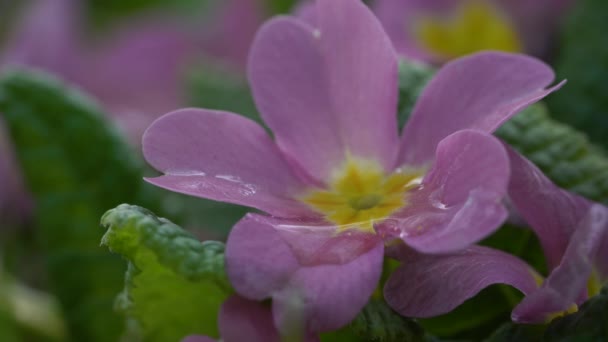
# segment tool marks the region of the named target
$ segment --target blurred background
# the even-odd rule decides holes
[[[247,212],[246,208],[178,195],[145,184],[142,177],[158,175],[143,162],[140,146],[142,133],[154,119],[175,109],[192,106],[232,111],[260,121],[246,81],[247,52],[258,27],[271,16],[283,13],[305,14],[307,4],[287,0],[0,0],[0,341],[119,341],[129,322],[115,310],[115,297],[123,290],[126,262],[99,244],[104,231],[99,225],[102,214],[122,203],[138,204],[184,227],[200,239],[224,240],[231,226]],[[547,101],[548,112],[557,125],[568,124],[553,138],[555,143],[565,141],[551,156],[583,144],[603,160],[608,141],[608,98],[604,75],[608,77],[607,4],[606,0],[543,1],[534,8],[522,0],[518,6],[502,8],[501,1],[472,1],[457,10],[450,5],[399,7],[380,0],[370,2],[406,63],[419,63],[429,70],[452,58],[483,49],[497,49],[534,54],[554,66],[559,79],[568,78],[568,85]],[[474,338],[489,332],[508,316],[510,301],[499,302],[491,291],[482,292],[482,301],[494,303],[481,309],[474,303],[454,315],[431,320],[423,325],[439,336]],[[554,169],[555,159],[533,159],[544,170],[555,170],[557,181],[601,203],[608,201],[608,181],[603,176],[595,183],[575,181],[596,177],[607,164],[603,163],[565,175]],[[402,68],[402,82],[421,82],[420,69]],[[519,239],[518,230],[508,230],[488,244],[505,244],[504,239]],[[499,42],[494,44],[491,37],[468,41],[477,32],[494,32]],[[528,236],[519,254],[538,245]],[[485,2],[502,10],[497,15]],[[458,315],[470,317],[467,321],[455,319]],[[402,97],[401,110],[409,107]],[[412,30],[404,22],[417,23]]]

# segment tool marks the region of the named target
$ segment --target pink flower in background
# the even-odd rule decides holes
[[[32,200],[26,190],[26,187],[20,173],[18,172],[14,154],[12,150],[12,146],[8,140],[5,127],[0,119],[0,182],[1,186],[0,191],[0,218],[2,218],[2,224],[0,224],[0,229],[15,224],[19,224],[28,217],[32,208]]]
[[[445,253],[461,250],[491,234],[508,215],[501,202],[506,193],[509,176],[508,158],[503,146],[489,134],[512,115],[558,88],[544,89],[553,81],[553,71],[541,62],[528,57],[494,52],[479,54],[450,63],[440,70],[421,96],[400,138],[396,118],[397,96],[397,55],[382,27],[367,7],[357,0],[317,0],[314,22],[291,17],[278,17],[265,24],[257,34],[249,58],[248,75],[258,109],[274,134],[274,142],[263,128],[244,117],[226,112],[198,109],[179,110],[156,120],[143,137],[144,157],[165,175],[146,180],[162,188],[196,196],[253,207],[271,215],[249,214],[234,227],[227,242],[227,272],[238,294],[253,300],[272,298],[275,324],[282,327],[288,316],[286,308],[295,295],[304,303],[309,333],[338,329],[354,318],[376,288],[382,269],[385,241],[398,240],[423,253]]]
[[[214,22],[197,23],[196,28],[181,22],[175,17],[150,16],[132,20],[93,40],[83,34],[86,29],[81,0],[36,0],[26,7],[0,52],[0,67],[22,66],[40,69],[52,73],[83,89],[97,99],[105,110],[119,125],[133,144],[139,145],[145,128],[160,115],[185,104],[185,83],[183,79],[188,66],[203,56],[220,58],[230,63],[238,70],[243,70],[247,51],[255,31],[261,22],[262,13],[259,1],[239,0],[223,1],[211,10]],[[0,210],[13,211],[26,207],[25,195],[18,195],[25,200],[17,200],[16,193],[25,193],[13,158],[8,155],[11,149],[9,138],[3,137],[3,156],[0,167],[0,182],[9,186],[0,190]]]
[[[399,313],[412,317],[430,317],[448,312],[476,294],[482,289],[492,284],[503,283],[509,284],[521,290],[526,296],[513,310],[512,320],[522,323],[542,323],[566,312],[572,312],[589,297],[598,293],[602,285],[608,283],[608,208],[558,188],[533,164],[508,147],[511,164],[511,178],[509,186],[509,195],[519,214],[532,228],[539,238],[546,257],[550,273],[546,279],[521,260],[503,252],[484,247],[475,246],[461,252],[439,256],[426,256],[403,247],[396,247],[388,253],[403,262],[387,283],[384,290],[386,300]]]
[[[468,54],[484,50],[500,50],[510,52],[522,52],[538,56],[546,56],[561,20],[572,0],[397,0],[376,0],[373,7],[375,12],[385,27],[399,53],[407,57],[434,62],[442,62]]]

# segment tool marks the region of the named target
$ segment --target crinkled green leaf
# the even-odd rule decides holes
[[[426,341],[424,330],[415,322],[405,318],[394,312],[384,301],[378,300],[371,300],[350,325],[350,329],[358,336],[366,341],[390,342],[407,341]]]
[[[548,102],[551,113],[554,117],[587,133],[592,141],[608,149],[608,96],[606,96],[606,80],[608,76],[608,45],[606,41],[606,33],[608,29],[608,21],[605,16],[608,11],[608,2],[604,0],[582,0],[573,2],[575,8],[571,11],[563,31],[559,52],[555,65],[557,76],[561,79],[568,79],[567,85],[557,95],[549,97]]]
[[[332,342],[336,341],[343,342],[414,342],[433,341],[433,339],[425,335],[424,330],[414,321],[403,317],[393,311],[383,300],[377,299],[372,299],[357,316],[354,321],[344,328],[335,332],[324,334],[320,337],[322,341]]]
[[[15,70],[3,74],[0,79],[0,110],[17,151],[17,155],[27,184],[35,200],[34,224],[37,243],[46,257],[46,265],[51,291],[57,295],[68,318],[71,337],[77,341],[116,341],[122,330],[122,319],[113,312],[113,296],[121,289],[124,266],[119,258],[109,254],[98,246],[102,233],[98,228],[98,219],[104,211],[126,200],[135,200],[141,186],[141,168],[126,146],[96,107],[79,92],[45,74]]]
[[[550,118],[545,106],[541,104],[535,104],[506,123],[498,130],[497,135],[508,143],[533,162],[550,178],[561,187],[577,193],[598,202],[608,203],[608,158],[600,151],[589,143],[585,135],[566,125],[555,121]],[[568,89],[562,89],[564,93]]]
[[[101,243],[128,259],[129,265],[124,290],[119,297],[118,304],[119,309],[124,312],[131,322],[129,339],[140,339],[144,341],[178,341],[186,335],[195,334],[218,336],[217,325],[217,318],[220,306],[231,292],[224,270],[224,247],[222,243],[211,241],[202,243],[178,226],[163,218],[159,218],[149,211],[140,207],[124,204],[107,212],[102,218],[101,224],[107,229]]]

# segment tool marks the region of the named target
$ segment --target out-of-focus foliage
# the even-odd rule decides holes
[[[606,33],[608,29],[608,21],[605,16],[608,11],[608,2],[604,0],[581,0],[573,2],[577,5],[570,15],[564,28],[558,57],[555,66],[558,77],[568,79],[567,85],[560,91],[558,96],[551,96],[548,100],[550,112],[558,119],[586,132],[591,140],[608,149],[608,89],[606,85],[606,79],[608,75],[608,45],[606,39]]]
[[[51,289],[58,297],[67,316],[73,340],[81,341],[111,341],[116,339],[123,329],[121,320],[113,312],[114,297],[121,287],[124,266],[119,258],[109,254],[98,246],[103,232],[96,228],[100,214],[127,199],[135,201],[141,187],[140,168],[129,151],[98,110],[82,94],[43,74],[17,71],[2,75],[0,82],[0,108],[11,135],[26,181],[36,203],[34,222],[37,243],[44,254]]]
[[[201,66],[188,73],[189,104],[196,107],[229,111],[240,114],[256,121],[262,125],[262,121],[256,108],[249,88],[243,75],[235,70],[215,64],[207,67]]]
[[[101,224],[108,229],[101,242],[128,260],[129,267],[126,275],[125,288],[119,297],[118,306],[130,321],[128,335],[128,340],[160,341],[177,341],[186,335],[195,334],[217,336],[217,318],[220,306],[232,291],[224,273],[224,245],[218,242],[210,241],[202,243],[176,225],[165,219],[161,218],[142,208],[125,204],[109,211],[103,216]]]

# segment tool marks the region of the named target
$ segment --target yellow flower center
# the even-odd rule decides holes
[[[588,294],[589,297],[595,296],[599,294],[601,290],[602,286],[599,276],[596,270],[594,269],[591,274],[588,280],[587,286]]]
[[[327,189],[313,189],[301,196],[300,200],[309,205],[312,209],[321,214],[329,221],[337,225],[339,232],[351,229],[359,229],[366,232],[374,232],[374,223],[382,221],[407,204],[407,192],[419,185],[423,174],[422,170],[400,170],[387,174],[380,165],[375,162],[348,157],[343,165],[333,173]]]
[[[517,33],[511,22],[503,16],[499,9],[492,6],[489,1],[477,0],[465,1],[451,17],[421,16],[414,24],[414,35],[419,44],[433,54],[446,60],[455,58],[483,50],[499,50],[509,52],[522,52],[522,46]]]

